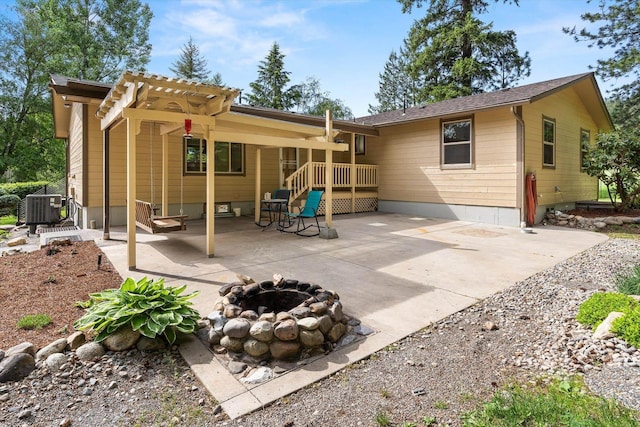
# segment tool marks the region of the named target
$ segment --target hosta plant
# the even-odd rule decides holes
[[[162,335],[170,344],[176,340],[176,332],[191,333],[196,329],[199,314],[192,306],[190,299],[196,296],[198,292],[180,295],[186,289],[186,285],[179,287],[164,287],[164,279],[153,280],[145,277],[136,282],[131,278],[127,278],[118,289],[110,289],[91,294],[89,300],[79,304],[88,311],[74,323],[74,327],[79,330],[93,330],[96,334],[95,341],[100,342],[121,328],[130,328],[149,338],[155,338]]]

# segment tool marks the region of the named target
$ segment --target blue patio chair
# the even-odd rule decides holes
[[[298,235],[308,237],[320,235],[320,229],[317,214],[319,206],[323,193],[322,191],[313,190],[309,192],[304,208],[299,208],[299,212],[285,212],[285,215],[288,221],[289,225],[287,228],[293,227],[295,221],[296,231],[288,231]],[[318,232],[314,234],[302,234],[301,232],[312,227],[317,227]],[[307,219],[309,223],[311,219],[315,220],[315,225],[311,223],[307,225],[303,220]],[[285,228],[283,231],[287,231]]]
[[[276,189],[272,194],[272,199],[285,200],[287,201],[278,204],[272,203],[263,203],[261,207],[261,214],[257,225],[264,228],[269,226],[277,221],[279,222],[283,219],[279,217],[284,214],[287,210],[288,205],[291,193],[291,190],[285,189]],[[263,224],[263,219],[267,220],[266,224]]]

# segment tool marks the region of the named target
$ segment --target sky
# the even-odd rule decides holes
[[[398,51],[413,22],[425,14],[424,8],[414,8],[411,14],[403,14],[396,0],[143,0],[149,4],[154,14],[150,26],[151,60],[146,69],[151,73],[172,76],[170,67],[178,58],[190,35],[208,63],[208,69],[213,73],[220,72],[225,85],[248,92],[250,83],[257,79],[258,65],[267,55],[273,43],[277,41],[284,56],[284,69],[290,72],[291,84],[303,83],[309,76],[318,79],[322,90],[334,99],[340,99],[357,117],[368,115],[368,106],[377,104],[374,94],[378,90],[379,76],[392,50]],[[590,71],[589,66],[612,56],[612,50],[589,48],[587,42],[577,43],[562,31],[563,27],[585,27],[580,14],[597,9],[598,1],[576,0],[519,0],[519,6],[489,0],[489,12],[479,17],[486,23],[492,22],[495,30],[515,30],[520,53],[528,51],[532,61],[531,75],[517,84],[526,84]],[[609,90],[625,82],[597,80],[605,98]],[[0,0],[4,12],[14,3],[10,0]]]

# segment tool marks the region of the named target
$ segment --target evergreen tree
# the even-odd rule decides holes
[[[383,72],[379,74],[380,79],[379,84],[379,91],[374,94],[378,102],[376,106],[369,105],[368,112],[371,114],[375,114],[413,106],[416,98],[416,92],[417,82],[410,75],[407,67],[410,60],[402,48],[398,54],[394,51],[391,52],[384,68]]]
[[[285,55],[281,53],[278,43],[274,42],[266,58],[259,63],[258,70],[258,77],[255,81],[250,83],[251,93],[247,95],[247,102],[252,105],[277,109],[282,110],[289,110],[296,105],[300,95],[300,88],[297,86],[286,87],[290,80],[290,72],[284,70],[284,59]]]
[[[177,60],[173,62],[169,68],[177,77],[204,82],[208,80],[210,72],[207,68],[207,60],[201,56],[199,48],[196,44],[191,36],[182,48],[181,53]]]
[[[530,60],[528,54],[520,55],[516,46],[516,34],[512,31],[497,32],[492,30],[492,24],[485,24],[473,15],[486,12],[488,2],[483,0],[398,0],[402,5],[402,11],[407,14],[415,7],[427,6],[427,11],[424,17],[414,22],[405,43],[408,57],[412,59],[408,64],[407,69],[412,79],[418,82],[416,103],[431,102],[512,86],[520,79],[529,75],[530,69]]]

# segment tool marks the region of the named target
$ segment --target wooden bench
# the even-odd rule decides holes
[[[189,216],[185,215],[165,216],[157,216],[153,215],[153,211],[151,203],[139,200],[136,200],[136,225],[139,227],[152,234],[186,230],[186,225],[184,221]]]

